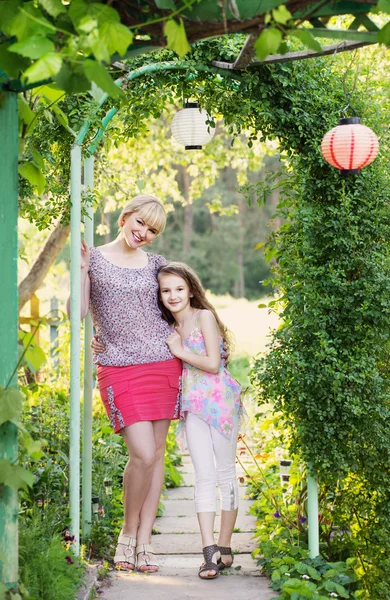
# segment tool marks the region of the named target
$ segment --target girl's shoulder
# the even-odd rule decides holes
[[[205,326],[216,323],[216,320],[214,315],[212,311],[208,309],[200,309],[196,317],[196,323],[200,325],[202,328],[203,324]]]

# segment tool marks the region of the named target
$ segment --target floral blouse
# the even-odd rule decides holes
[[[240,400],[241,386],[233,377],[227,368],[222,357],[219,373],[214,374],[201,370],[183,361],[182,388],[182,401],[181,412],[185,420],[187,411],[193,413],[215,428],[224,436],[230,439],[234,426],[244,411]],[[186,350],[199,355],[206,355],[206,348],[204,339],[201,329],[197,325],[182,344]],[[221,358],[224,354],[222,338],[220,342]]]

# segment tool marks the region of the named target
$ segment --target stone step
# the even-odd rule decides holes
[[[164,504],[166,499],[174,500],[194,500],[194,486],[181,486],[176,488],[170,488],[163,492],[161,500]],[[239,497],[241,503],[241,499],[246,499],[246,490],[245,486],[239,486]]]
[[[160,535],[152,535],[152,543],[156,554],[166,554],[170,555],[183,554],[201,554],[202,550],[201,536],[199,532],[193,533],[178,533],[168,533]],[[257,546],[256,540],[253,537],[253,533],[248,532],[233,533],[232,546],[234,550],[240,553],[250,554]]]
[[[244,578],[228,575],[222,575],[211,581],[203,581],[190,569],[184,574],[167,575],[164,568],[155,574],[142,574],[138,573],[130,574],[122,572],[111,574],[108,582],[103,589],[103,594],[98,596],[104,600],[160,600],[199,600],[204,597],[213,600],[226,600],[230,598],[236,598],[242,600],[270,600],[275,597],[275,593],[270,590],[267,579],[263,577],[254,577],[248,576]]]
[[[162,501],[164,505],[164,510],[163,517],[192,517],[195,513],[195,507],[193,499],[187,500],[175,499],[170,497],[168,498],[164,498]],[[239,506],[239,515],[246,515],[249,511],[249,507],[254,503],[250,500],[245,500],[241,499]],[[219,515],[220,513],[220,509],[219,502],[217,502],[217,510],[216,514]]]
[[[154,530],[158,531],[162,534],[169,533],[197,533],[199,530],[198,520],[193,510],[192,516],[181,515],[169,516],[162,515],[164,516],[157,518],[154,524]],[[255,529],[255,517],[239,512],[236,524],[236,528],[243,532],[253,532]],[[219,527],[219,518],[217,518],[215,522],[216,531]]]

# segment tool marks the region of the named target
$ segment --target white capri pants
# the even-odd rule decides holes
[[[188,412],[186,418],[186,433],[188,449],[195,469],[195,506],[196,512],[216,512],[216,483],[220,491],[222,511],[232,511],[238,508],[238,487],[236,473],[236,450],[239,424],[238,420],[232,432],[231,439],[226,439],[214,426],[209,425],[195,414]]]

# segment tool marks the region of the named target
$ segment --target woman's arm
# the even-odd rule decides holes
[[[205,310],[201,312],[199,319],[199,326],[202,332],[205,341],[206,351],[207,355],[199,355],[188,351],[183,348],[181,343],[181,339],[178,333],[174,333],[169,336],[167,342],[172,354],[183,361],[188,363],[197,368],[214,374],[218,373],[221,364],[220,345],[220,332],[214,316],[210,311]]]
[[[89,309],[90,295],[90,279],[88,274],[90,261],[90,250],[85,241],[86,240],[82,240],[81,255],[81,319],[84,319],[87,314]],[[68,299],[67,298],[66,308],[69,319],[70,317],[70,295]]]

